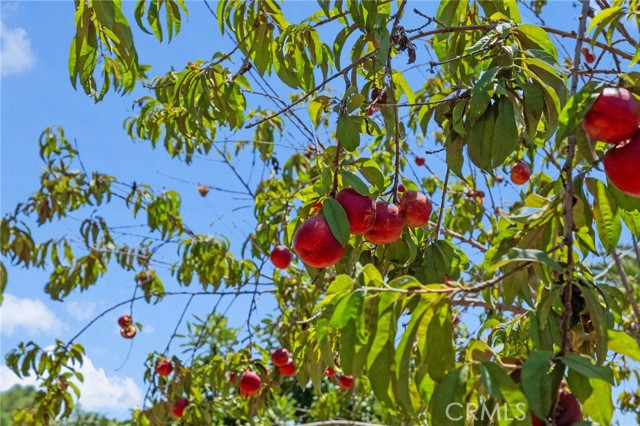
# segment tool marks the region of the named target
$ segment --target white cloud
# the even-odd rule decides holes
[[[74,301],[68,302],[65,301],[65,307],[68,313],[75,319],[80,322],[92,319],[95,315],[96,304],[92,302],[78,302]]]
[[[3,302],[0,308],[0,317],[1,333],[11,337],[15,332],[19,330],[22,336],[26,335],[30,337],[45,334],[56,334],[67,328],[66,325],[41,301],[37,299],[19,298],[11,294],[6,293]]]
[[[17,384],[23,386],[35,385],[36,381],[34,377],[29,377],[22,379],[17,376],[11,369],[4,365],[0,365],[0,393],[12,387]]]
[[[19,74],[27,70],[33,66],[35,62],[35,57],[31,48],[30,40],[25,30],[21,28],[8,28],[1,19],[0,22],[0,76],[3,77]]]
[[[78,384],[81,394],[79,403],[82,408],[89,411],[127,410],[142,402],[142,391],[132,378],[118,375],[108,376],[104,369],[95,367],[90,358],[85,358],[80,371],[84,376],[84,382]],[[18,378],[6,365],[0,365],[0,391],[6,390],[17,384],[25,386],[35,384],[33,377],[22,379]]]

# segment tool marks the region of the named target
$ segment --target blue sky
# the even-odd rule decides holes
[[[195,190],[198,183],[242,191],[242,186],[216,157],[196,158],[191,166],[170,158],[162,148],[153,151],[148,143],[131,143],[121,125],[125,118],[132,115],[132,98],[109,94],[102,103],[95,104],[81,91],[72,91],[67,70],[68,49],[73,35],[73,3],[56,1],[38,2],[2,2],[1,9],[2,32],[1,125],[1,206],[3,214],[25,199],[37,188],[41,164],[38,155],[38,137],[46,126],[62,125],[69,140],[76,140],[86,169],[114,175],[121,181],[151,184],[158,191],[164,187],[181,193],[185,221],[195,232],[227,236],[232,242],[232,251],[238,253],[245,234],[255,226],[251,205],[246,197],[213,191],[204,199]],[[142,366],[148,352],[164,348],[187,301],[187,297],[172,297],[157,305],[136,304],[133,318],[145,325],[131,345],[120,337],[116,319],[127,309],[116,310],[99,321],[78,340],[87,348],[88,361],[84,368],[86,378],[81,403],[86,408],[122,417],[128,408],[141,402],[144,391]],[[72,294],[63,304],[48,299],[42,291],[47,275],[44,271],[9,268],[9,282],[4,303],[0,309],[2,321],[2,355],[22,340],[33,340],[46,347],[54,338],[69,339],[88,321],[110,306],[131,297],[134,287],[133,274],[113,269],[88,292]],[[190,16],[181,33],[169,44],[161,43],[133,28],[141,62],[153,65],[151,76],[166,71],[171,65],[178,69],[196,58],[208,58],[213,50],[228,51],[227,42],[220,37],[219,27],[202,2],[189,2]],[[78,221],[92,212],[88,210],[72,214],[73,218],[61,224],[48,225],[36,230],[39,239],[62,234],[77,235]],[[550,23],[562,28],[576,28],[578,13],[565,1],[551,6]],[[255,170],[251,173],[254,158],[248,152],[233,161],[241,175],[256,183],[271,172],[257,160]],[[293,149],[303,150],[308,142],[299,134],[286,134],[276,150],[282,163]],[[143,223],[122,214],[123,208],[100,209],[111,226],[131,226]],[[229,310],[232,325],[241,327],[247,315],[249,298],[239,298]],[[202,314],[210,311],[217,298],[194,298],[189,312]],[[292,20],[317,3],[292,2],[285,8]],[[16,382],[4,365],[0,365],[0,391]],[[264,296],[258,306],[258,314],[263,315],[273,311],[274,303]],[[219,139],[250,138],[251,131],[242,131],[235,135],[221,133]],[[437,2],[420,2],[420,10],[432,15]],[[412,13],[407,13],[406,27],[421,25]],[[436,156],[431,166],[443,174],[443,159]],[[413,79],[427,78],[424,71],[414,70],[408,75]],[[511,186],[504,185],[505,198],[516,193]],[[163,252],[169,260],[175,253],[175,246]],[[125,8],[130,17],[134,3],[125,1]],[[284,96],[289,90],[276,84],[275,89]],[[120,228],[125,232],[135,233],[136,228]],[[230,298],[219,305],[225,309]],[[158,271],[168,278],[167,270]],[[300,115],[308,119],[303,108]],[[167,279],[167,288],[173,288]]]

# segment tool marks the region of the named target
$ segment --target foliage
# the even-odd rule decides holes
[[[447,415],[450,404],[476,403],[509,411],[499,424],[527,425],[554,412],[559,386],[568,386],[593,424],[610,424],[614,413],[613,386],[638,379],[640,317],[637,311],[640,222],[640,201],[618,192],[599,172],[605,144],[590,139],[579,124],[604,85],[622,85],[640,97],[640,73],[626,70],[640,60],[640,47],[625,27],[640,22],[640,3],[636,0],[617,0],[588,16],[588,1],[584,1],[580,28],[572,33],[525,21],[519,7],[525,6],[541,17],[545,2],[442,0],[433,18],[403,2],[320,1],[307,18],[292,23],[277,1],[221,0],[214,11],[221,34],[236,45],[231,51],[213,54],[149,78],[150,68],[139,63],[133,30],[119,0],[76,0],[75,35],[69,57],[70,79],[97,102],[112,91],[130,96],[134,89],[145,89],[125,127],[126,134],[189,164],[197,156],[217,157],[241,180],[253,202],[256,227],[241,243],[240,257],[230,249],[240,242],[194,232],[182,215],[180,193],[85,170],[62,128],[45,129],[39,143],[45,168],[38,191],[1,219],[1,255],[13,265],[49,270],[45,292],[57,301],[97,285],[110,267],[129,271],[143,294],[124,302],[157,303],[176,294],[206,295],[273,294],[280,312],[252,323],[255,298],[249,308],[246,330],[230,330],[216,304],[208,318],[189,321],[182,354],[150,353],[144,378],[150,387],[143,409],[133,411],[133,424],[160,424],[170,417],[172,402],[186,396],[190,403],[180,424],[271,424],[344,418],[390,424],[465,425]],[[7,365],[21,377],[34,375],[41,380],[33,406],[14,412],[15,421],[34,426],[71,416],[82,376],[74,367],[85,355],[76,337],[47,351],[33,342],[23,343],[6,355]],[[426,193],[437,205],[427,226],[406,229],[397,243],[376,246],[348,233],[344,210],[334,199],[338,188],[351,187],[360,193],[397,203],[399,185]],[[268,254],[276,243],[291,246],[294,233],[319,202],[335,237],[348,251],[333,268],[317,269],[296,263],[283,272],[268,267]],[[133,18],[140,30],[162,41],[177,37],[190,5],[182,1],[138,0]],[[29,225],[43,226],[89,211],[79,228],[82,248],[73,248],[67,235],[36,242]],[[138,241],[120,240],[100,211],[107,205],[145,223],[147,234]],[[230,161],[249,148],[274,171],[253,187],[247,184]],[[502,201],[503,173],[522,160],[534,171],[531,182],[517,191],[516,200]],[[286,379],[268,365],[269,352],[278,346],[290,349],[297,367],[297,377]],[[257,398],[242,398],[231,376],[247,370],[259,372],[264,384]],[[289,130],[307,142],[280,164],[273,148]],[[418,174],[411,163],[417,152],[445,160],[446,172],[437,174],[428,164]],[[258,88],[267,80],[288,86],[289,97],[266,93],[277,109],[267,109]],[[323,375],[328,367],[356,377],[355,389],[344,391]],[[246,132],[253,131],[253,139],[227,150],[217,135]],[[468,330],[455,319],[471,308],[479,317],[478,330]],[[169,356],[175,371],[168,379],[155,374],[155,361]],[[178,246],[178,256],[164,266],[156,254],[166,243]],[[579,59],[583,42],[600,55],[594,69]],[[406,60],[432,75],[419,81],[401,70]],[[621,393],[620,407],[637,413],[640,396]],[[400,24],[413,12],[425,25],[409,31]],[[7,285],[7,270],[2,265],[2,289]],[[420,64],[426,48],[433,59]],[[559,53],[575,47],[575,56]]]

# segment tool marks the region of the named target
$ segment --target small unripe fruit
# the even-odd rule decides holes
[[[582,121],[584,129],[593,139],[604,142],[617,144],[632,137],[637,130],[640,123],[640,104],[631,92],[623,88],[605,88],[596,100],[591,108],[587,113]]]
[[[405,192],[404,191],[399,209],[404,215],[406,219],[406,224],[411,227],[419,227],[425,225],[428,221],[432,211],[432,205],[427,196],[416,191],[410,190]]]
[[[292,259],[292,254],[289,248],[285,246],[277,245],[272,251],[270,255],[270,259],[274,266],[280,269],[286,269],[289,265]]]
[[[201,197],[206,197],[209,191],[209,189],[207,186],[203,185],[198,185],[198,191]]]
[[[518,185],[522,185],[529,181],[531,174],[529,167],[525,163],[521,162],[517,162],[512,168],[510,176],[513,183]]]
[[[416,156],[415,159],[415,164],[418,166],[424,166],[425,164],[425,158],[421,156]]]
[[[610,149],[604,157],[603,161],[605,173],[612,184],[622,192],[633,197],[640,197],[640,129],[632,138],[631,140],[623,144],[618,145]]]
[[[392,243],[398,240],[401,236],[405,223],[405,219],[404,215],[397,206],[383,201],[376,202],[376,218],[373,229],[365,234],[365,238],[372,243],[377,244],[383,244]]]
[[[373,227],[375,221],[376,211],[376,206],[375,202],[371,197],[363,195],[351,188],[344,188],[337,194],[336,199],[344,209],[347,215],[349,221],[351,234],[360,235],[370,231]]]
[[[329,267],[339,262],[345,254],[346,248],[342,246],[334,236],[324,216],[318,215],[307,218],[298,229],[295,234],[293,240],[293,244],[295,252],[304,263],[312,267],[319,268]]]
[[[235,383],[236,379],[236,377],[235,373],[231,373],[229,377],[229,382],[231,383]]]
[[[346,390],[350,389],[353,385],[354,381],[354,377],[350,376],[340,375],[338,378],[338,382],[339,386],[343,389]]]
[[[587,47],[583,47],[581,50],[581,52],[584,57],[586,63],[590,64],[594,62],[596,58],[595,56]]]
[[[173,368],[172,363],[165,359],[161,359],[157,361],[156,366],[156,371],[160,376],[167,377],[173,370]]]
[[[285,377],[289,377],[295,375],[296,373],[296,369],[295,364],[290,359],[289,362],[283,366],[278,367],[278,369],[281,375]]]
[[[136,327],[132,325],[129,325],[121,328],[120,331],[121,336],[126,339],[131,339],[135,336],[137,332]]]
[[[132,324],[132,317],[129,315],[123,315],[118,318],[118,325],[122,328],[128,326]]]
[[[261,380],[260,376],[253,372],[248,371],[244,372],[240,378],[239,387],[241,395],[246,397],[255,395],[259,392],[261,384]]]
[[[403,184],[399,184],[401,185],[398,185],[397,190],[399,192],[405,192],[406,189],[404,185]]]
[[[275,349],[271,355],[271,359],[274,366],[279,367],[280,367],[284,366],[288,364],[290,359],[290,355],[287,349]]]
[[[177,418],[179,418],[183,417],[184,413],[184,409],[188,406],[189,402],[186,398],[180,398],[174,402],[172,409],[172,415]]]

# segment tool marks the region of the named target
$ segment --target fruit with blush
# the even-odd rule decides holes
[[[612,184],[622,192],[633,197],[640,197],[640,130],[628,141],[611,148],[604,157],[603,161],[605,173]]]
[[[418,166],[424,166],[426,161],[425,162],[425,158],[421,156],[416,156],[415,159],[415,164]]]
[[[133,323],[132,318],[130,315],[123,315],[118,318],[118,324],[121,328],[124,327],[131,325]]]
[[[402,233],[405,223],[405,216],[396,205],[383,201],[376,202],[376,219],[374,223],[373,229],[365,234],[365,238],[372,243],[377,244],[383,244],[392,243],[398,240]]]
[[[173,366],[171,362],[165,359],[161,359],[157,361],[156,366],[156,372],[161,376],[166,377],[170,375],[173,370]]]
[[[404,192],[399,209],[404,215],[406,220],[406,224],[411,227],[419,227],[425,225],[428,221],[432,211],[432,205],[428,198],[425,195],[413,190]]]
[[[584,129],[593,139],[604,142],[616,144],[626,140],[633,136],[636,132],[640,123],[640,104],[631,92],[623,88],[605,88],[600,94],[590,109],[586,114],[582,122]]]
[[[131,339],[136,336],[137,331],[136,327],[130,324],[130,325],[123,327],[121,327],[120,332],[121,336],[126,339]]]
[[[189,402],[186,398],[181,398],[177,400],[173,403],[172,410],[172,415],[177,418],[179,418],[183,417],[185,408],[188,406]]]
[[[292,259],[292,254],[289,248],[285,246],[281,245],[276,245],[270,254],[270,259],[273,265],[277,268],[282,269],[286,269],[289,265]]]
[[[259,392],[261,385],[261,379],[259,375],[255,373],[250,371],[246,371],[241,375],[239,383],[239,387],[241,395],[246,397],[255,395]]]
[[[290,359],[290,355],[287,349],[283,349],[281,348],[273,351],[271,355],[271,360],[274,366],[277,367],[281,367],[287,365]]]
[[[564,389],[559,390],[557,408],[554,414],[554,424],[557,426],[571,426],[584,420],[580,404],[574,395]],[[532,415],[532,426],[545,426],[545,422],[535,415]]]
[[[308,218],[303,222],[296,232],[293,239],[293,246],[296,253],[299,257],[306,265],[317,268],[322,268],[331,266],[339,262],[345,254],[346,248],[342,246],[334,236],[325,217],[321,215],[316,215]]]
[[[295,365],[292,360],[289,360],[288,363],[283,366],[278,367],[278,369],[281,375],[285,377],[290,377],[296,374],[296,369]]]
[[[405,186],[403,184],[399,184],[401,185],[398,185],[397,190],[399,192],[405,192],[406,190]]]
[[[525,163],[521,162],[517,162],[511,170],[510,176],[513,183],[517,185],[522,185],[529,181],[531,174],[529,167]]]
[[[338,383],[341,388],[345,390],[346,390],[350,389],[353,385],[354,381],[354,377],[352,376],[340,375],[338,378]]]
[[[373,227],[375,221],[376,209],[375,201],[370,197],[359,193],[351,188],[344,188],[337,194],[336,199],[344,209],[347,215],[349,221],[351,234],[360,235],[370,231]]]

